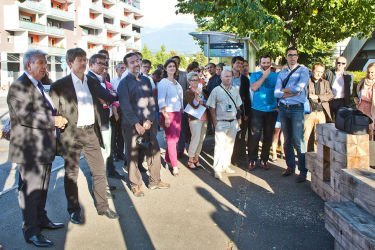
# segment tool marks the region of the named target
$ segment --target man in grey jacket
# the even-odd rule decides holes
[[[147,77],[140,75],[140,58],[134,53],[129,53],[124,57],[124,61],[129,73],[120,83],[117,90],[122,114],[122,126],[126,148],[126,154],[129,170],[129,180],[133,194],[137,197],[145,196],[142,190],[142,176],[139,170],[139,157],[144,154],[139,151],[143,150],[147,158],[150,174],[148,186],[150,190],[157,189],[168,189],[170,185],[161,181],[160,176],[161,161],[160,158],[160,150],[156,135],[157,130],[152,127],[157,125],[155,121],[155,100],[152,94],[152,89],[150,81]]]

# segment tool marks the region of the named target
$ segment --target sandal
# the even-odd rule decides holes
[[[194,158],[194,162],[195,166],[199,168],[203,168],[203,167],[199,162],[199,156],[195,157]]]
[[[174,176],[178,176],[179,175],[179,171],[178,167],[173,167],[173,174]]]
[[[194,171],[197,167],[194,161],[195,160],[189,159],[188,164],[188,168],[190,169],[194,169]]]

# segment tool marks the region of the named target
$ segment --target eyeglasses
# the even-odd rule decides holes
[[[105,63],[101,62],[96,62],[96,64],[103,66],[108,66],[107,63],[103,62]]]
[[[337,65],[346,65],[346,63],[344,62],[336,62]]]
[[[200,80],[198,79],[192,79],[189,81],[193,81],[196,82]]]
[[[286,56],[291,57],[297,57],[299,55],[297,54],[289,54]]]

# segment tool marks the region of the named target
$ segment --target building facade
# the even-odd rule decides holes
[[[97,52],[101,49],[105,49],[109,52],[111,60],[111,70],[116,62],[122,61],[125,54],[132,51],[141,50],[141,24],[143,15],[140,9],[140,0],[28,0],[24,1],[10,0],[0,0],[1,11],[0,20],[1,86],[6,87],[18,77],[23,70],[22,56],[30,48],[38,48],[48,53],[48,69],[51,80],[55,80],[67,74],[67,67],[65,59],[66,50],[75,47],[85,49],[89,56]]]

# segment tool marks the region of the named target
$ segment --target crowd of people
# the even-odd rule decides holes
[[[108,207],[108,191],[117,188],[109,185],[107,178],[125,178],[115,168],[114,161],[124,160],[131,190],[136,197],[144,196],[141,170],[146,168],[148,172],[147,186],[150,190],[171,188],[169,184],[162,181],[160,175],[162,160],[157,134],[163,128],[167,147],[164,160],[174,176],[180,175],[178,158],[183,157],[186,149],[188,158],[186,167],[192,170],[201,169],[200,156],[206,133],[214,133],[214,160],[212,166],[215,178],[221,180],[224,174],[234,174],[231,164],[239,164],[246,154],[248,161],[247,169],[252,172],[257,168],[270,169],[269,161],[276,161],[279,138],[281,142],[281,155],[285,157],[287,168],[281,176],[293,176],[297,165],[299,170],[296,180],[299,184],[306,180],[305,155],[309,139],[315,140],[312,133],[318,123],[333,122],[339,108],[351,104],[353,76],[345,71],[346,59],[340,56],[336,60],[334,69],[328,69],[321,63],[314,64],[311,70],[298,63],[299,54],[296,48],[290,47],[285,52],[286,66],[274,65],[270,56],[262,55],[259,60],[259,71],[250,73],[248,62],[241,56],[232,57],[231,65],[209,63],[204,66],[194,62],[188,65],[186,72],[180,69],[180,57],[174,56],[158,67],[151,73],[152,63],[137,52],[126,54],[123,61],[115,66],[116,75],[111,78],[108,72],[109,56],[108,51],[102,50],[88,58],[86,52],[79,48],[68,49],[66,56],[70,74],[52,83],[48,94],[41,84],[47,73],[46,53],[39,50],[30,50],[25,53],[23,62],[25,71],[10,87],[7,99],[11,124],[9,160],[19,166],[19,204],[23,214],[23,231],[26,242],[31,243],[38,247],[54,246],[52,242],[41,234],[42,229],[57,229],[65,226],[61,223],[54,223],[48,217],[45,207],[52,162],[57,154],[63,156],[65,169],[64,184],[68,212],[72,223],[83,224],[77,181],[80,155],[84,155],[90,169],[93,181],[93,193],[98,214],[116,220],[119,215]],[[368,65],[366,78],[361,81],[357,88],[355,102],[359,109],[369,116],[375,118],[375,97],[374,93],[375,73],[375,63]],[[372,123],[369,130],[375,130]]]

